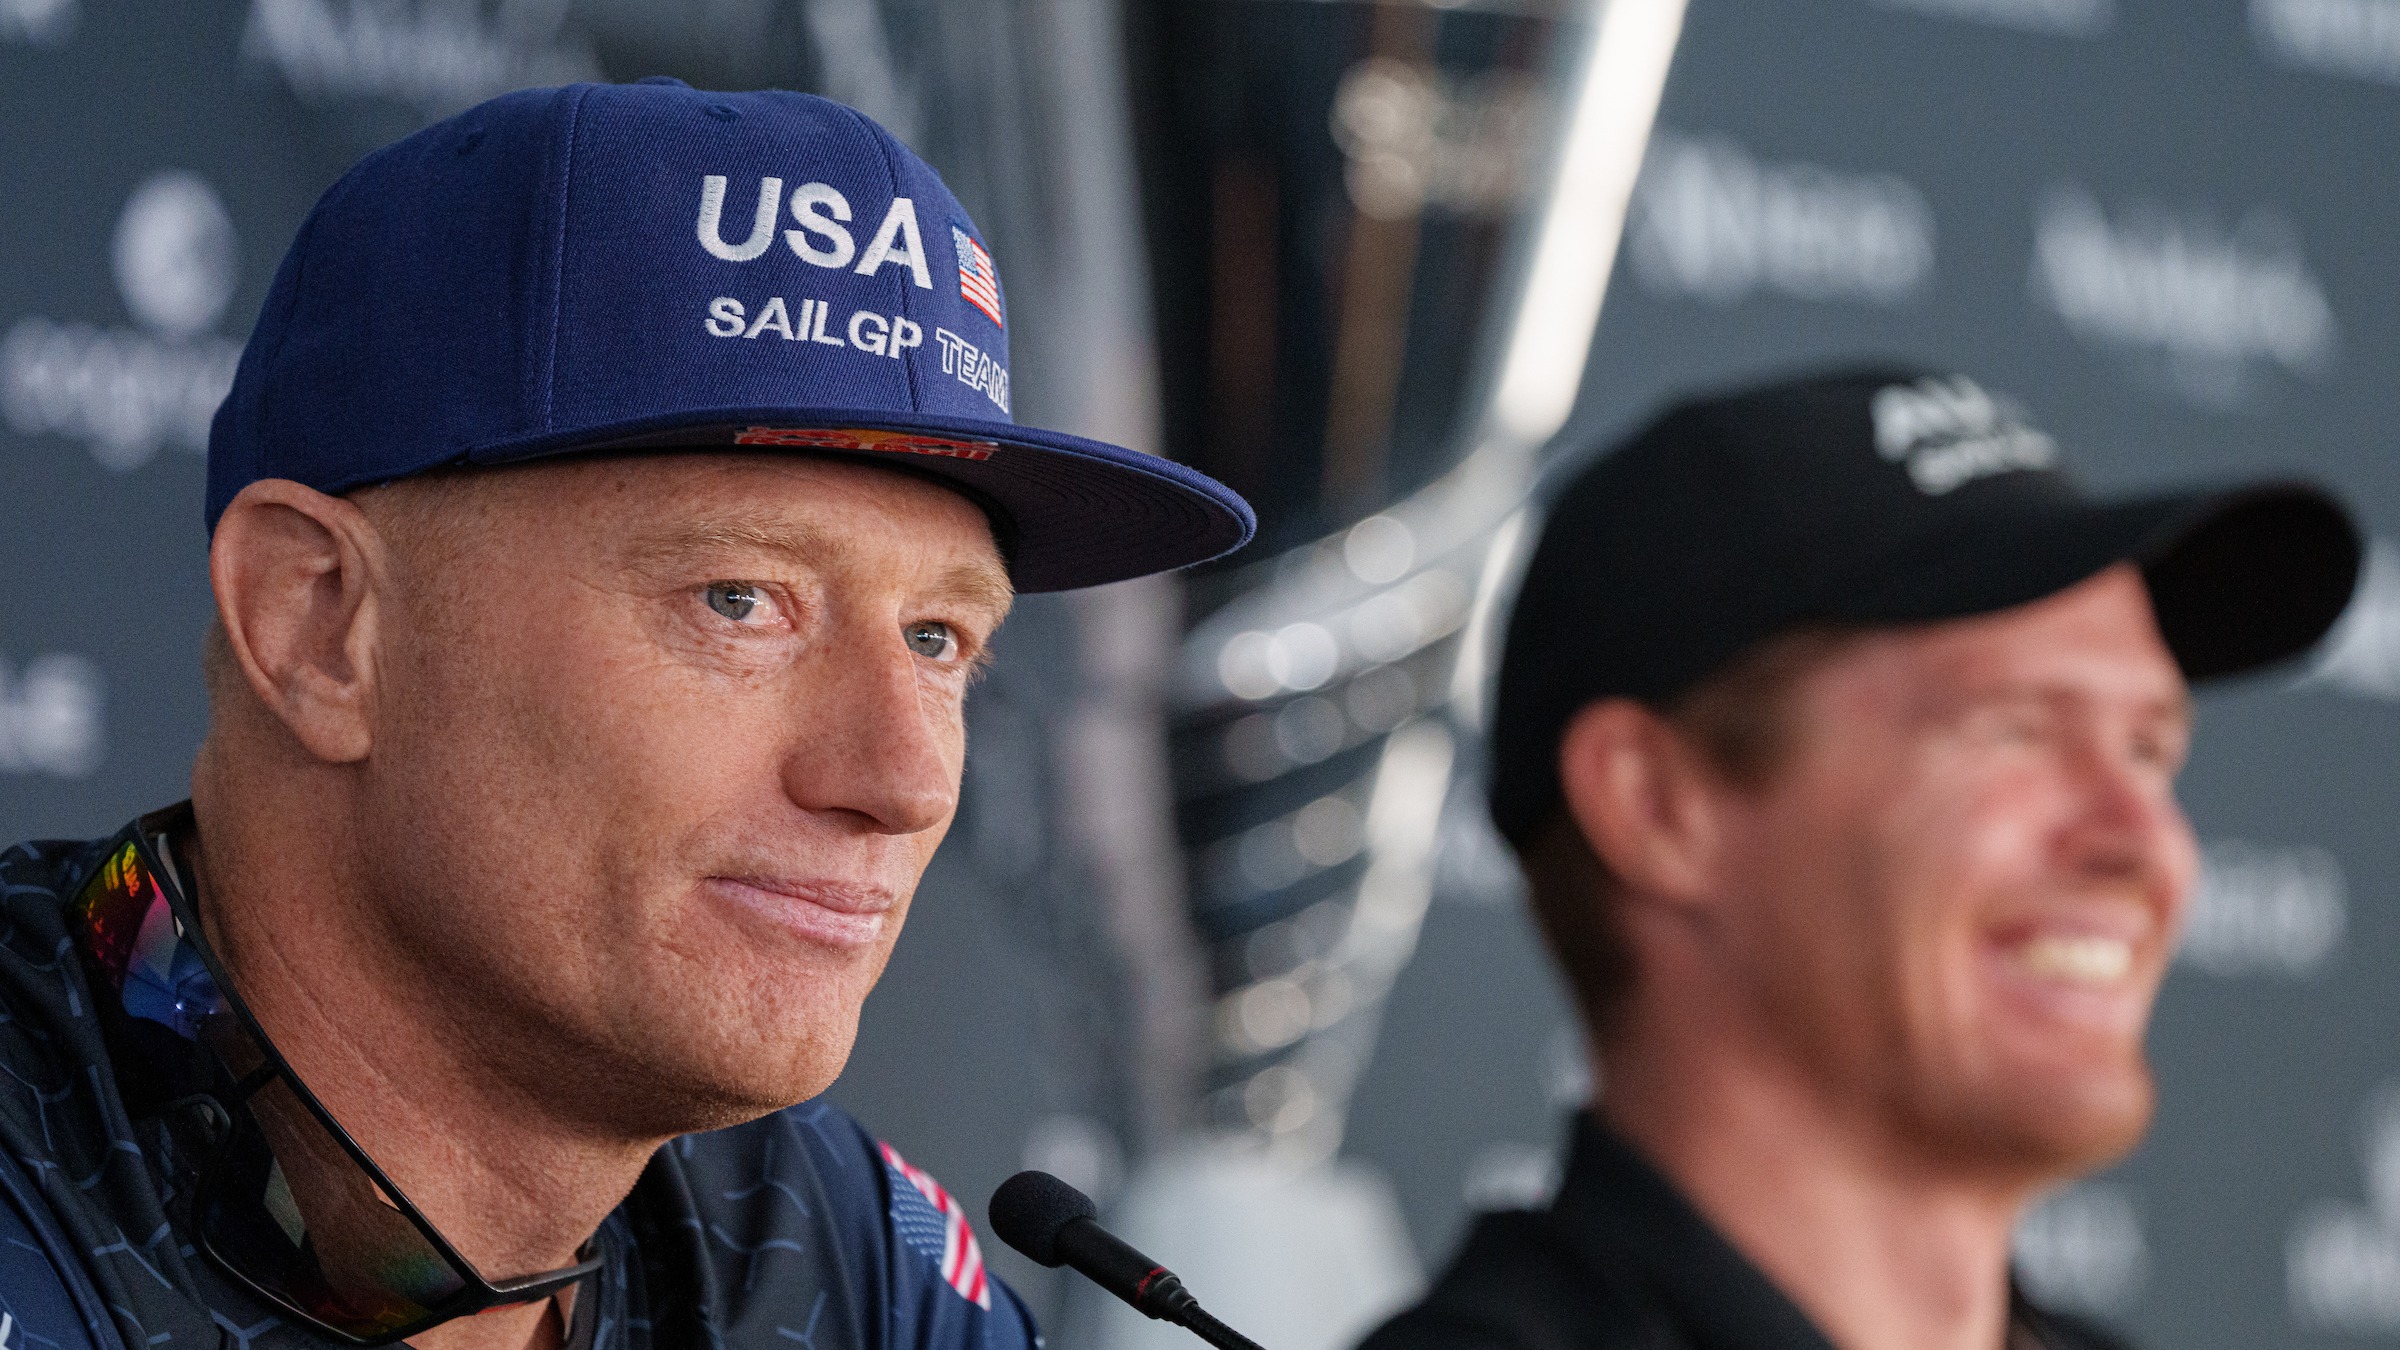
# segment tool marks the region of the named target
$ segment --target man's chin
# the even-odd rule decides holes
[[[817,1095],[831,1085],[834,1073],[801,1075],[753,1075],[721,1076],[689,1074],[679,1081],[653,1078],[648,1089],[622,1094],[609,1105],[610,1123],[627,1136],[661,1139],[737,1126],[787,1108]]]
[[[2146,1062],[2104,1071],[2024,1073],[1981,1084],[1964,1100],[1928,1113],[1962,1164],[1971,1156],[1983,1165],[2040,1182],[2080,1175],[2119,1161],[2141,1141],[2155,1110],[2155,1087]]]
[[[738,1047],[715,1046],[716,1053],[700,1053],[690,1046],[646,1046],[622,1059],[612,1087],[598,1107],[608,1125],[630,1137],[664,1138],[739,1125],[822,1094],[840,1074],[855,1035],[854,1021],[837,1038],[823,1033],[780,1054],[759,1054],[757,1040]]]
[[[655,1132],[664,1137],[701,1133],[745,1124],[797,1104],[816,1093],[747,1093],[725,1092],[707,1096],[688,1097],[663,1123],[669,1127]]]

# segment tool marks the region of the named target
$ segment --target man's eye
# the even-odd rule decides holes
[[[2037,743],[2045,737],[2048,730],[2043,718],[2032,710],[2010,707],[1993,709],[1983,719],[1983,732],[1995,741],[2009,744],[2028,745]]]
[[[933,621],[921,621],[904,626],[904,640],[912,652],[935,660],[948,661],[956,658],[959,646],[957,639],[947,624]]]
[[[2135,735],[2132,746],[2133,757],[2139,762],[2163,769],[2172,774],[2181,768],[2186,748],[2179,737],[2153,733]]]
[[[765,599],[759,587],[753,584],[736,582],[720,582],[711,584],[705,588],[704,596],[710,608],[722,616],[737,622],[748,620]]]

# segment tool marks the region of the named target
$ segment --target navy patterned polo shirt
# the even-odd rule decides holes
[[[658,1151],[631,1194],[595,1235],[604,1267],[579,1287],[570,1344],[600,1350],[700,1347],[753,1350],[1033,1350],[1042,1343],[1022,1302],[986,1270],[963,1208],[934,1181],[835,1107],[813,1100],[738,1127],[679,1138]],[[293,1350],[335,1343],[281,1318],[200,1256],[187,1235],[193,1166],[164,1122],[129,1118],[98,1023],[65,903],[106,855],[110,841],[24,843],[0,853],[0,1349],[146,1350],[151,1347]]]

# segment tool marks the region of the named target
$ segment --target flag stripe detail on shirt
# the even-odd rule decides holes
[[[878,1141],[883,1159],[893,1179],[890,1215],[894,1230],[908,1247],[935,1262],[945,1282],[958,1294],[988,1311],[992,1305],[984,1262],[964,1208],[931,1175],[908,1163],[891,1145]]]

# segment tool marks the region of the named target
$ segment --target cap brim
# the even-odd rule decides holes
[[[1874,576],[1820,616],[1830,620],[1881,623],[1924,621],[1997,611],[2052,595],[2123,561],[2141,566],[2162,634],[2188,680],[2196,682],[2249,672],[2302,654],[2322,638],[2348,605],[2361,566],[2362,542],[2346,512],[2330,495],[2308,484],[2274,483],[2216,492],[2184,493],[2093,505],[2063,503],[1991,514],[1966,533],[1949,532],[1900,558],[1881,562]]]
[[[2141,558],[2161,629],[2189,679],[2196,681],[2243,673],[2295,657],[2314,647],[2345,611],[2355,591],[2363,557],[2363,539],[2345,510],[2328,494],[2303,484],[2276,484],[2227,493],[2206,500]]]
[[[474,464],[501,464],[561,454],[652,449],[732,449],[797,452],[873,463],[950,484],[993,514],[995,532],[1008,556],[1012,583],[1023,594],[1082,588],[1185,567],[1225,555],[1249,541],[1256,517],[1243,498],[1206,476],[1170,460],[1097,441],[998,421],[849,409],[720,408],[514,440],[473,449],[466,458]],[[774,441],[771,433],[853,429],[911,434],[964,444],[962,448],[852,447]]]

